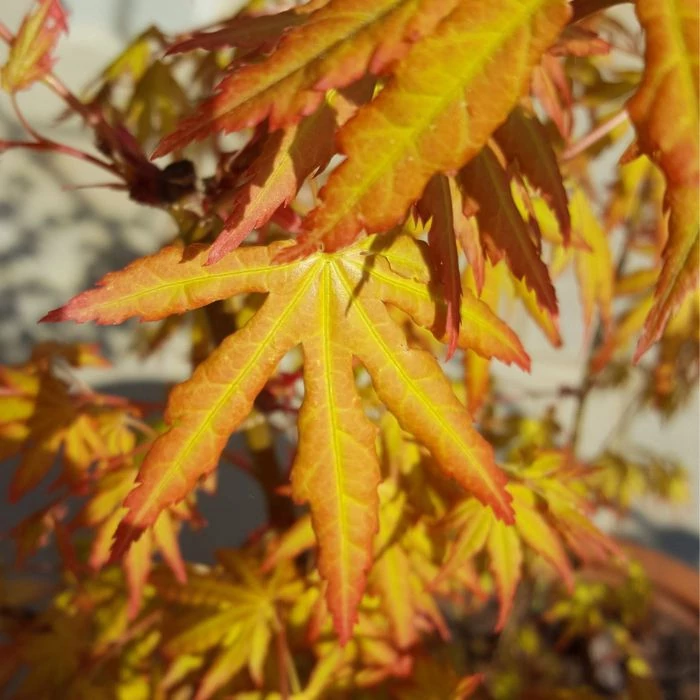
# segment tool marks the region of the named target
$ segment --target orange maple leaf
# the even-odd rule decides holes
[[[39,5],[36,10],[25,17],[16,36],[12,39],[7,63],[0,69],[0,83],[5,90],[12,93],[28,88],[31,84],[44,78],[51,70],[54,62],[52,54],[61,32],[67,32],[67,16],[60,0],[39,0]]]
[[[309,14],[305,22],[288,30],[272,53],[263,60],[240,66],[220,83],[214,95],[203,103],[192,117],[186,119],[174,133],[164,139],[153,156],[158,157],[218,131],[229,132],[253,126],[268,118],[272,129],[291,124],[314,111],[321,102],[326,90],[349,85],[368,72],[376,75],[405,53],[409,45],[432,31],[442,18],[458,4],[457,0],[332,0]]]
[[[386,305],[397,306],[424,328],[437,328],[445,306],[440,288],[433,289],[425,245],[403,234],[380,244],[374,236],[339,254],[317,253],[303,260],[279,265],[272,261],[290,242],[239,249],[214,265],[203,265],[210,251],[200,245],[185,252],[173,246],[107,276],[97,289],[83,293],[44,319],[117,323],[132,315],[152,321],[243,292],[267,292],[267,299],[251,320],[198,367],[192,378],[172,391],[165,416],[171,430],[156,440],[139,473],[138,484],[124,502],[129,510],[116,535],[118,553],[154,521],[165,507],[184,498],[202,476],[214,469],[228,437],[249,414],[254,400],[285,353],[300,343],[304,353],[305,400],[299,415],[300,440],[292,475],[293,497],[309,504],[320,547],[319,568],[328,585],[328,603],[342,641],[349,638],[372,555],[372,540],[377,524],[377,486],[380,476],[375,447],[375,429],[363,413],[353,374],[353,356],[367,368],[378,396],[412,434],[431,451],[445,473],[492,507],[497,516],[509,522],[512,514],[504,478],[493,462],[492,448],[472,427],[469,414],[456,398],[444,374],[430,353],[408,347],[403,331],[389,316]],[[467,292],[462,299],[458,346],[527,367],[530,361],[515,335],[480,301]]]
[[[363,107],[338,133],[338,142],[347,159],[332,173],[321,194],[322,202],[306,219],[296,255],[322,242],[326,250],[335,250],[353,241],[363,231],[382,232],[401,222],[409,206],[418,199],[433,174],[453,172],[475,157],[527,88],[531,69],[570,17],[568,3],[557,0],[503,1],[487,5],[479,0],[467,0],[459,3],[431,34],[412,46],[406,58],[398,63],[392,79],[373,101]],[[500,89],[490,90],[496,81]]]
[[[668,239],[663,252],[663,265],[657,285],[655,302],[648,316],[635,353],[636,362],[662,334],[670,316],[689,292],[697,287],[700,264],[700,201],[697,194],[700,183],[700,137],[698,67],[700,24],[698,3],[694,0],[638,0],[635,6],[641,23],[646,32],[646,60],[643,80],[638,90],[627,105],[630,116],[638,129],[641,148],[663,169],[667,184],[665,207],[669,212]]]

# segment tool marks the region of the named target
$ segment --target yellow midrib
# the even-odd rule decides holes
[[[441,303],[432,298],[426,286],[397,276],[393,277],[378,270],[375,265],[368,269],[369,276],[396,288],[422,300],[436,304]],[[479,328],[487,330],[491,333],[498,328],[494,324],[490,324],[478,316],[473,314],[463,314],[462,306],[460,304],[460,318],[463,323],[468,321],[473,325]],[[508,340],[506,336],[499,332],[498,334],[504,345],[512,351],[516,350]],[[363,262],[349,259],[343,262],[364,270]],[[421,327],[423,325],[414,320]]]
[[[335,477],[334,481],[336,490],[334,495],[337,501],[338,515],[341,530],[336,545],[338,547],[342,570],[341,575],[341,606],[343,615],[347,615],[348,605],[348,576],[351,574],[347,543],[344,535],[348,525],[347,520],[347,513],[342,485],[344,481],[343,466],[343,454],[339,439],[332,376],[333,361],[331,347],[331,315],[330,300],[332,292],[330,278],[332,265],[327,262],[324,266],[322,272],[320,306],[321,304],[322,330],[321,336],[323,359],[323,371],[326,399],[326,410],[330,425],[331,436],[330,436],[333,453],[333,466]]]
[[[164,283],[127,295],[99,303],[99,309],[109,309],[115,306],[119,307],[127,303],[158,293],[162,293],[175,288],[185,289],[189,286],[205,282],[213,282],[248,275],[255,277],[269,274],[299,265],[299,260],[288,263],[276,265],[269,265],[258,268],[245,268],[218,273],[210,273],[203,275]],[[231,295],[257,289],[259,285],[251,284],[249,288],[242,289],[231,292]],[[107,287],[98,287],[93,292],[107,291]],[[221,297],[216,296],[211,298],[212,302]],[[170,315],[169,311],[164,316]]]

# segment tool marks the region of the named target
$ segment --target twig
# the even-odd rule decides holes
[[[249,473],[254,473],[252,462],[244,456],[227,449],[222,450],[222,457],[231,464]]]
[[[87,125],[99,134],[100,138],[104,139],[105,142],[109,142],[111,150],[118,153],[120,150],[120,144],[113,128],[105,119],[103,115],[100,111],[89,108],[73,93],[69,89],[54,73],[49,73],[43,79],[43,83],[48,87],[57,95],[64,100],[70,109],[79,114]]]
[[[631,398],[621,413],[617,421],[604,440],[602,450],[605,450],[616,446],[628,431],[632,420],[638,412],[644,396],[643,389],[633,393]]]
[[[110,164],[95,157],[85,152],[67,145],[54,142],[45,139],[40,142],[32,141],[16,141],[0,140],[0,151],[12,148],[21,148],[29,150],[48,152],[53,152],[77,158],[90,163],[106,170],[115,175],[119,175],[115,168]]]
[[[597,350],[603,330],[602,320],[598,320],[597,328],[589,347],[585,363],[586,373],[577,396],[578,401],[568,444],[575,455],[581,429],[585,407],[591,391],[598,384],[590,375],[591,364],[594,354]],[[616,266],[614,277],[616,281],[621,278],[627,259],[633,229],[627,228],[625,238],[619,259]]]
[[[18,120],[25,130],[34,140],[29,142],[15,141],[4,141],[0,142],[0,146],[4,146],[5,148],[16,147],[26,148],[32,150],[39,150],[52,151],[84,160],[109,171],[110,173],[121,177],[117,169],[111,164],[85,152],[67,145],[58,143],[38,133],[28,121],[22,112],[17,101],[16,94],[11,94],[11,103]]]
[[[36,131],[27,120],[19,107],[15,93],[11,93],[10,97],[12,106],[15,114],[23,127],[34,140],[38,142],[47,142],[48,140],[44,138],[39,134]]]
[[[579,155],[588,148],[603,138],[618,126],[622,124],[630,118],[627,111],[623,109],[613,117],[600,124],[581,139],[567,148],[563,153],[561,157],[564,162],[572,159]]]
[[[129,414],[125,414],[124,421],[127,425],[141,432],[148,439],[154,440],[158,437],[158,433],[149,425],[143,421]]]

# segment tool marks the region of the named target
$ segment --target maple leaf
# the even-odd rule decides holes
[[[385,413],[380,422],[381,453],[383,472],[392,474],[379,485],[380,505],[380,526],[373,543],[375,562],[370,573],[367,591],[362,604],[370,608],[375,600],[381,601],[381,610],[389,625],[387,636],[395,649],[404,651],[419,642],[421,632],[437,631],[443,639],[449,639],[450,634],[431,586],[438,572],[438,566],[433,560],[439,558],[440,548],[435,546],[430,528],[417,514],[430,508],[424,501],[431,501],[442,513],[441,498],[435,487],[440,478],[433,473],[427,474],[427,454],[401,428],[391,413]],[[315,546],[316,540],[309,517],[305,516],[280,537],[276,547],[265,562],[266,569],[281,561],[288,560]]]
[[[132,40],[129,44],[100,74],[98,82],[108,85],[114,83],[127,76],[135,83],[139,82],[148,69],[152,59],[156,46],[161,47],[164,41],[164,37],[161,32],[154,27],[150,27]]]
[[[362,230],[384,232],[401,221],[408,207],[419,198],[428,180],[436,173],[454,171],[476,156],[498,125],[504,120],[528,85],[530,70],[569,18],[569,5],[559,0],[504,0],[487,6],[478,0],[470,0],[459,3],[429,36],[414,45],[395,70],[393,78],[381,92],[338,132],[338,142],[347,159],[333,172],[321,193],[322,203],[307,216],[299,241],[301,253],[323,241],[326,250],[335,250],[353,241]],[[498,81],[499,91],[489,90],[493,81]]]
[[[135,465],[130,464],[121,468],[108,467],[99,477],[90,496],[77,516],[73,526],[85,526],[93,529],[94,535],[90,550],[88,562],[92,570],[99,570],[108,562],[113,536],[123,515],[122,502],[134,485],[137,469]],[[153,527],[124,557],[123,563],[129,596],[127,610],[129,616],[132,620],[140,610],[145,584],[149,576],[154,554],[159,552],[177,579],[183,583],[186,578],[185,567],[179,547],[175,514],[170,508],[159,515]]]
[[[202,677],[195,696],[196,700],[207,700],[246,666],[257,686],[263,683],[263,669],[273,635],[280,623],[278,605],[290,606],[303,591],[303,581],[297,578],[293,566],[287,564],[276,567],[271,574],[259,575],[257,562],[253,557],[234,550],[222,550],[216,554],[220,566],[207,572],[190,572],[185,586],[177,583],[163,570],[156,571],[150,579],[161,597],[175,606],[166,619],[166,636],[163,649],[167,656],[175,660],[184,655],[198,656],[213,649],[216,653]]]
[[[667,416],[672,415],[675,410],[687,402],[696,386],[700,369],[698,350],[700,343],[700,334],[698,330],[700,323],[700,290],[685,298],[670,320],[660,341],[659,352],[650,387],[656,406]]]
[[[573,105],[573,98],[568,78],[560,60],[553,55],[545,54],[542,58],[540,65],[536,66],[532,73],[532,93],[539,101],[544,111],[554,124],[565,142],[569,140],[573,119],[572,113]]]
[[[415,518],[412,510],[408,505],[408,498],[396,479],[390,478],[380,484],[380,527],[374,541],[374,547],[376,559],[368,583],[368,596],[377,595],[382,602],[382,609],[389,622],[392,641],[397,649],[404,650],[419,642],[419,631],[436,630],[443,639],[450,639],[447,626],[429,585],[438,571],[431,561],[435,550],[426,523]],[[422,461],[420,453],[416,453],[410,469],[420,470]]]
[[[357,695],[364,689],[370,689],[384,683],[392,684],[393,679],[400,681],[410,678],[413,666],[413,656],[396,648],[392,643],[389,625],[384,614],[375,602],[368,601],[360,607],[356,630],[352,643],[343,647],[336,640],[329,640],[330,629],[324,623],[320,630],[314,632],[314,639],[318,640],[315,650],[318,660],[307,685],[300,698],[332,697],[338,693],[345,694],[354,690]],[[317,595],[318,607],[323,607],[323,599]]]
[[[61,32],[67,32],[67,16],[60,0],[39,0],[37,9],[25,17],[16,36],[12,39],[7,62],[0,71],[0,83],[5,90],[14,93],[27,88],[33,83],[42,79],[51,71],[53,63],[52,54]]]
[[[574,249],[574,263],[582,299],[585,328],[591,331],[593,311],[597,304],[605,333],[609,332],[611,323],[614,271],[611,251],[606,232],[601,225],[586,196],[579,188],[574,194],[571,201],[573,225],[591,250]]]
[[[421,633],[437,632],[443,640],[450,640],[450,633],[431,585],[439,569],[432,561],[436,548],[431,539],[431,535],[425,523],[418,522],[412,525],[408,523],[402,524],[406,532],[397,537],[397,541],[378,552],[377,562],[371,573],[369,591],[377,595],[382,602],[382,609],[389,621],[392,640],[397,649],[405,650],[419,642]]]
[[[154,61],[135,82],[134,89],[124,114],[124,124],[129,127],[139,144],[144,144],[150,139],[172,131],[179,116],[187,110],[189,101],[182,87],[173,75],[173,67],[161,61]]]
[[[577,279],[582,306],[584,325],[588,335],[592,331],[594,313],[597,307],[604,334],[610,334],[612,326],[612,305],[614,293],[614,281],[615,273],[610,245],[607,233],[602,225],[587,196],[581,188],[577,188],[571,198],[570,208],[572,217],[572,246],[566,249],[558,248],[554,259],[550,267],[554,275],[559,272],[572,260]],[[543,210],[537,211],[538,223],[542,222],[542,230],[551,233],[551,227],[542,216]]]
[[[596,460],[586,481],[599,493],[602,501],[623,512],[627,512],[634,500],[643,495],[652,495],[675,502],[685,502],[688,498],[687,474],[679,465],[663,461],[651,455],[641,454],[635,458],[628,454],[605,452]]]
[[[491,513],[472,497],[458,502],[442,521],[440,526],[449,532],[456,532],[456,537],[444,565],[436,580],[435,585],[451,577],[467,561],[482,551],[487,551],[500,605],[496,630],[502,629],[507,620],[521,576],[525,545],[537,553],[555,569],[569,589],[573,587],[572,568],[564,549],[563,540],[582,559],[604,560],[608,553],[618,551],[614,544],[587,519],[589,505],[586,498],[577,493],[577,471],[570,467],[565,453],[554,450],[543,450],[531,464],[516,471],[521,483],[511,481],[507,487],[513,497],[515,524],[510,526],[493,518]]]
[[[554,314],[539,304],[535,293],[527,287],[524,281],[517,279],[509,271],[504,260],[493,266],[488,260],[484,262],[482,288],[479,295],[492,309],[497,310],[502,297],[505,297],[509,304],[516,300],[520,302],[528,314],[541,330],[553,346],[558,347],[562,344],[559,329],[558,314]],[[467,351],[470,365],[474,354]],[[467,385],[472,380],[467,377]],[[467,281],[467,285],[471,285],[471,281]],[[485,381],[483,374],[481,382]]]
[[[255,398],[286,352],[300,343],[304,351],[305,398],[299,416],[300,441],[291,479],[295,499],[309,503],[320,547],[319,569],[329,584],[327,597],[341,638],[347,641],[371,559],[371,543],[376,527],[378,467],[373,426],[364,416],[355,387],[352,361],[354,356],[367,368],[378,396],[412,434],[432,452],[444,472],[485,502],[505,521],[511,518],[509,500],[489,446],[472,427],[469,415],[456,397],[432,355],[407,346],[404,334],[388,315],[387,304],[405,311],[418,325],[432,329],[445,313],[440,288],[432,289],[425,245],[403,234],[381,244],[374,236],[340,254],[317,253],[303,260],[279,265],[272,261],[289,243],[239,249],[214,265],[203,266],[210,250],[199,245],[184,251],[174,246],[138,261],[120,272],[108,274],[98,288],[77,296],[65,306],[48,314],[45,320],[68,320],[117,323],[131,316],[155,320],[240,293],[267,292],[266,301],[242,329],[224,341],[187,382],[172,391],[165,417],[172,428],[155,442],[141,468],[136,489],[125,500],[129,512],[117,533],[119,551],[153,522],[163,508],[184,498],[200,477],[213,470],[230,433],[247,417]],[[467,292],[462,299],[459,345],[527,368],[529,361],[516,336],[480,301]]]
[[[556,296],[547,268],[540,256],[540,245],[539,230],[523,219],[512,196],[509,178],[492,150],[486,148],[459,172],[459,179],[466,195],[476,202],[476,217],[479,227],[480,239],[489,258],[494,264],[504,257],[515,278],[524,282],[535,294],[539,304],[555,318],[558,310]]]
[[[263,15],[235,17],[225,22],[218,29],[207,31],[196,31],[180,37],[174,42],[168,46],[167,54],[172,54],[186,52],[198,49],[213,51],[221,48],[234,47],[251,50],[274,45],[287,28],[302,24],[306,21],[307,8],[302,6],[269,15]]]
[[[445,324],[448,336],[447,360],[451,358],[456,349],[460,323],[459,307],[461,296],[461,286],[455,224],[455,217],[459,215],[455,210],[454,201],[458,195],[453,184],[445,175],[436,175],[429,182],[418,205],[418,210],[421,215],[430,225],[428,239],[434,266],[445,290],[446,315]]]
[[[461,206],[455,219],[455,233],[474,276],[475,290],[480,294],[484,285],[485,265],[486,261],[475,220],[473,216],[475,212],[471,210],[471,203],[465,203],[463,196]]]
[[[464,353],[464,361],[465,383],[467,395],[467,406],[472,415],[476,415],[487,398],[489,386],[489,360],[467,349]],[[493,310],[497,311],[500,294],[500,275],[496,274],[490,269],[488,275],[484,274],[487,269],[483,270],[484,277],[481,290],[477,296]],[[477,285],[473,268],[469,266],[465,272],[463,283],[464,287],[476,293]]]
[[[237,190],[230,207],[224,227],[210,251],[208,263],[215,263],[230,251],[235,249],[252,230],[266,223],[279,208],[290,203],[307,177],[314,171],[325,167],[333,154],[333,137],[336,124],[336,116],[330,105],[324,104],[316,112],[296,125],[268,134],[258,156],[242,176],[243,183]]]
[[[568,201],[562,178],[555,155],[545,130],[535,116],[528,114],[522,107],[516,107],[511,113],[505,123],[499,127],[493,136],[509,162],[514,162],[519,171],[526,177],[531,186],[539,192],[544,200],[556,215],[564,241],[568,243],[571,232],[571,219],[568,208]]]
[[[119,444],[109,444],[103,425],[110,417],[123,415],[130,410],[122,399],[95,393],[76,378],[71,368],[75,367],[107,364],[92,346],[48,346],[37,346],[29,363],[15,367],[0,367],[0,450],[5,457],[21,454],[20,463],[10,483],[10,500],[17,501],[45,478],[59,457],[63,467],[59,482],[75,484],[81,481],[89,467],[98,460],[121,454],[129,447]]]
[[[697,286],[699,253],[700,209],[697,193],[700,182],[700,136],[698,70],[699,9],[695,0],[638,0],[635,6],[640,22],[646,33],[646,59],[642,84],[627,105],[628,112],[638,131],[641,148],[661,167],[667,180],[666,207],[669,211],[668,238],[663,254],[663,265],[657,285],[655,302],[648,317],[635,354],[636,362],[661,335],[670,315],[688,293]]]
[[[649,231],[661,247],[665,242],[667,234],[663,219],[663,198],[665,183],[662,173],[647,156],[639,156],[619,169],[617,181],[614,186],[611,199],[606,210],[605,223],[609,230],[621,224],[629,228],[636,234]],[[645,207],[640,205],[643,200],[651,206]]]
[[[163,672],[162,664],[152,652],[160,634],[153,628],[154,616],[130,624],[125,613],[126,602],[122,577],[117,569],[111,569],[96,577],[85,577],[61,588],[45,608],[35,613],[29,623],[25,618],[15,631],[3,623],[3,636],[11,637],[7,648],[0,649],[0,691],[6,691],[19,700],[55,696],[58,686],[64,696],[74,698],[142,697],[147,697],[154,682]],[[32,631],[35,625],[42,631],[39,635]]]
[[[308,15],[302,26],[293,27],[283,36],[275,50],[264,60],[239,67],[220,83],[214,95],[203,103],[193,116],[183,121],[177,131],[165,138],[156,150],[155,157],[180,148],[195,139],[201,139],[216,131],[230,132],[253,126],[268,118],[272,129],[295,122],[301,117],[314,111],[321,101],[325,90],[349,85],[368,71],[377,74],[404,53],[409,44],[428,34],[457,4],[457,0],[425,0],[419,3],[409,0],[333,0]]]
[[[58,460],[63,469],[53,488],[66,485],[74,494],[88,491],[89,495],[73,522],[67,526],[61,522],[65,513],[65,496],[58,496],[50,506],[32,514],[17,525],[12,532],[20,560],[43,544],[50,530],[58,540],[65,537],[66,560],[73,556],[70,536],[77,527],[87,526],[95,529],[89,559],[89,566],[96,571],[108,561],[112,538],[122,516],[121,503],[133,486],[137,471],[134,461],[137,441],[132,422],[138,420],[139,410],[119,397],[98,394],[81,384],[68,368],[106,364],[92,346],[38,346],[31,361],[18,367],[0,367],[0,449],[5,457],[21,455],[20,463],[10,483],[10,501],[18,500],[38,485]],[[153,552],[159,551],[178,578],[184,578],[184,567],[178,546],[175,525],[171,512],[164,511],[138,548],[134,548],[123,561],[129,590],[129,614],[133,617],[139,610]],[[190,516],[185,510],[181,519]]]

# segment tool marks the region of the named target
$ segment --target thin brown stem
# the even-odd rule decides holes
[[[231,450],[225,449],[222,452],[222,457],[232,465],[248,473],[253,473],[253,466],[250,460],[243,456]]]
[[[10,97],[11,101],[11,104],[16,116],[27,133],[37,142],[47,142],[48,140],[41,136],[32,126],[25,117],[20,108],[15,93],[11,93]]]
[[[126,424],[142,433],[144,437],[153,440],[158,437],[158,433],[149,425],[143,421],[128,414],[124,415],[124,421]]]
[[[105,161],[103,161],[85,152],[67,145],[54,142],[46,139],[40,142],[32,141],[14,141],[0,140],[0,151],[15,148],[19,148],[30,150],[56,153],[76,158],[89,163],[106,170],[112,174],[121,177],[113,165]]]
[[[54,141],[38,133],[26,118],[19,106],[15,93],[11,94],[11,103],[16,116],[18,120],[25,130],[34,140],[38,144],[43,144],[44,148],[38,150],[44,150],[57,152],[84,160],[104,169],[115,175],[120,176],[119,172],[112,164],[101,160],[83,151]],[[11,143],[18,147],[30,148],[25,142],[5,142]],[[74,98],[75,102],[80,105],[79,101]]]
[[[567,161],[574,158],[609,134],[614,129],[629,119],[629,116],[626,110],[622,110],[614,116],[606,121],[600,124],[581,139],[567,148],[562,155],[562,160]]]
[[[285,480],[276,454],[273,435],[266,419],[252,425],[246,430],[245,436],[252,459],[252,472],[262,487],[266,498],[269,522],[273,527],[285,531],[296,519],[293,505],[290,499],[280,494],[278,490]]]
[[[576,454],[582,426],[586,406],[589,395],[593,387],[593,383],[588,376],[583,381],[578,396],[571,432],[569,439],[569,444],[573,453]],[[596,344],[591,342],[590,351],[586,359],[586,367],[589,368],[593,353],[592,350]]]
[[[603,334],[603,324],[599,319],[596,330],[589,346],[585,363],[586,373],[577,395],[577,403],[571,432],[569,440],[569,445],[574,456],[576,453],[586,406],[590,394],[596,385],[595,379],[591,376],[590,370],[593,357],[598,347]],[[625,237],[619,259],[616,266],[614,277],[616,281],[622,276],[629,252],[632,229],[628,227]]]
[[[53,73],[50,73],[43,78],[43,83],[48,87],[66,103],[70,109],[81,116],[85,123],[99,135],[99,137],[109,144],[112,151],[119,152],[119,143],[113,128],[107,123],[103,115],[100,111],[90,108],[85,104]]]
[[[56,94],[64,100],[71,109],[81,115],[88,122],[95,122],[100,120],[87,109],[85,104],[74,94],[69,89],[55,74],[49,73],[43,79],[44,84],[52,90]]]
[[[133,449],[123,454],[108,458],[106,462],[106,470],[112,470],[117,469],[128,463],[132,459],[149,450],[152,444],[148,442],[144,442]]]
[[[79,114],[90,127],[98,131],[103,138],[111,143],[113,149],[118,150],[118,144],[113,130],[100,113],[90,109],[51,71],[42,78],[42,82],[66,102],[70,109]],[[0,21],[0,39],[11,45],[15,39],[15,35]],[[33,130],[26,122],[19,112],[18,115],[21,122],[38,141],[46,141],[46,139],[38,138]],[[12,95],[13,103],[16,96]],[[97,164],[96,159],[91,161]]]

